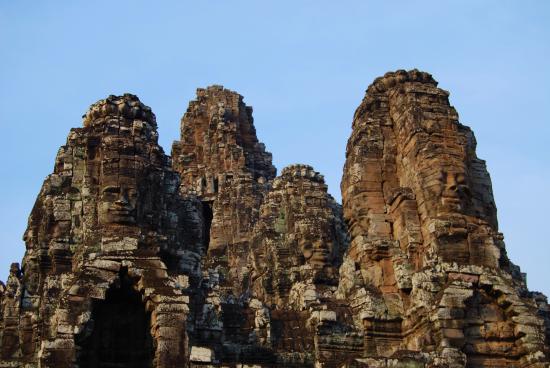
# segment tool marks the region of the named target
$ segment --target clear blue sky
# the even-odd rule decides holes
[[[322,1],[226,1],[218,0],[182,1],[58,1],[0,0],[0,120],[2,136],[0,147],[0,248],[0,278],[5,281],[11,261],[20,261],[25,248],[21,239],[29,213],[45,177],[51,172],[58,147],[63,144],[70,128],[81,126],[81,116],[93,102],[110,94],[134,93],[157,114],[161,144],[169,154],[172,141],[179,137],[179,121],[197,88],[219,83],[244,95],[246,103],[253,106],[258,136],[272,153],[279,172],[287,163],[309,163],[326,176],[330,192],[340,200],[339,185],[353,114],[372,80],[390,70],[418,68],[433,74],[442,88],[451,91],[451,102],[460,114],[461,122],[472,127],[478,139],[478,156],[487,160],[508,252],[513,261],[528,273],[529,287],[550,294],[550,242],[547,235],[550,205],[550,1]]]

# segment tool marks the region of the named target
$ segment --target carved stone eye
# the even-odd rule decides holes
[[[120,188],[116,186],[108,186],[104,188],[103,187],[102,194],[103,199],[109,200],[113,200],[117,198],[120,193]]]
[[[120,192],[120,188],[118,187],[112,186],[108,186],[103,189],[103,193],[109,193],[118,194]]]

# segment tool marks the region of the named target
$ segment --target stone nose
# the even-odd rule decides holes
[[[458,186],[456,178],[454,175],[448,175],[447,180],[447,186],[446,184],[447,190],[449,190],[455,192],[458,190]]]
[[[125,205],[129,204],[128,195],[127,191],[123,190],[121,190],[119,195],[116,201],[116,203],[121,205]]]
[[[327,255],[329,252],[326,245],[323,242],[319,241],[318,242],[314,242],[313,247],[313,252],[317,255]]]

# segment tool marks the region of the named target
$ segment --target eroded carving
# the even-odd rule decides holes
[[[341,186],[343,205],[338,205],[328,193],[324,178],[310,166],[298,164],[285,167],[278,177],[265,146],[257,139],[250,107],[245,105],[241,96],[218,85],[198,90],[181,122],[181,139],[172,145],[173,164],[159,146],[155,115],[135,95],[111,96],[92,105],[83,118],[83,127],[72,130],[57,156],[53,173],[46,178],[31,214],[25,236],[26,252],[20,267],[13,263],[6,285],[0,283],[0,366],[48,367],[99,366],[136,367],[208,366],[301,367],[548,367],[550,311],[545,295],[528,292],[523,274],[507,258],[502,235],[498,229],[490,179],[483,161],[475,155],[475,139],[470,129],[460,124],[447,96],[430,74],[414,70],[393,72],[375,80],[355,113]]]

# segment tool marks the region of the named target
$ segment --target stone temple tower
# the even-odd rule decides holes
[[[21,269],[15,263],[8,284],[14,291],[3,296],[3,322],[1,338],[1,356],[3,360],[17,362],[21,365],[48,367],[77,366],[83,367],[112,366],[121,363],[136,367],[158,367],[175,366],[185,361],[187,304],[188,298],[183,291],[188,279],[177,258],[196,251],[201,239],[197,203],[182,200],[178,195],[179,177],[170,167],[170,161],[157,143],[157,128],[154,114],[132,94],[118,97],[111,96],[94,104],[84,117],[84,127],[71,130],[66,144],[59,149],[53,173],[46,178],[29,219],[29,225],[25,234],[26,250]]]
[[[520,271],[507,259],[502,234],[498,232],[495,204],[485,162],[475,156],[476,141],[471,130],[458,122],[458,115],[448,101],[448,92],[437,88],[437,82],[428,74],[415,70],[390,73],[372,83],[354,117],[352,134],[348,142],[342,185],[344,216],[349,226],[351,242],[345,261],[340,288],[343,296],[358,300],[354,311],[356,324],[364,328],[366,353],[390,357],[399,351],[431,351],[449,366],[531,366],[541,358],[547,346],[542,338],[545,333],[543,316],[539,314],[536,296],[528,293]],[[369,299],[361,296],[370,289],[376,290]]]
[[[264,144],[258,141],[252,117],[252,108],[244,104],[242,96],[221,86],[212,86],[205,89],[197,89],[197,99],[191,102],[181,121],[181,140],[173,143],[172,152],[174,168],[180,175],[182,182],[180,189],[182,195],[193,195],[201,202],[206,236],[204,248],[208,266],[217,267],[223,273],[228,273],[222,279],[222,284],[226,279],[229,287],[239,289],[246,264],[246,254],[252,234],[252,228],[258,217],[258,210],[266,189],[266,183],[275,177],[276,170],[271,161],[271,154],[266,152]]]
[[[399,70],[375,79],[355,113],[341,182],[342,206],[331,197],[322,175],[306,164],[292,164],[282,169],[279,177],[263,144],[257,139],[251,109],[240,95],[217,85],[198,90],[181,121],[181,138],[173,144],[170,158],[158,144],[156,115],[134,95],[110,96],[93,104],[83,118],[83,127],[72,129],[38,195],[24,235],[26,251],[21,264],[13,263],[6,284],[0,282],[0,368],[7,367],[119,367],[238,367],[385,368],[396,367],[437,368],[550,368],[550,308],[544,295],[527,290],[524,274],[509,260],[497,221],[496,207],[485,162],[476,156],[476,141],[471,130],[459,122],[457,113],[431,75],[415,70]]]

